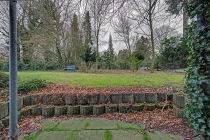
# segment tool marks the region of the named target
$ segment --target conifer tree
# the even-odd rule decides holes
[[[108,54],[108,66],[110,70],[111,68],[111,66],[114,60],[114,51],[112,39],[111,33],[109,37],[109,41]]]
[[[94,54],[95,56],[94,49],[92,47],[93,43],[92,40],[91,29],[92,31],[91,26],[91,24],[89,11],[87,11],[85,15],[83,24],[84,34],[84,39],[85,41],[83,47],[83,51],[84,49],[83,55],[82,57],[85,62],[88,63],[92,61],[95,61],[95,57]]]
[[[87,11],[85,16],[83,25],[84,27],[85,40],[85,44],[92,44],[90,45],[94,44],[92,43],[91,28],[90,16],[89,11]]]
[[[78,58],[81,52],[81,46],[80,42],[81,44],[80,36],[81,34],[80,33],[78,19],[76,14],[74,14],[73,19],[71,25],[71,34],[70,32],[71,36],[70,34],[71,44],[72,56],[70,56],[74,59],[72,60],[78,60]]]

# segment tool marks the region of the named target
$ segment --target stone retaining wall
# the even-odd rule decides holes
[[[145,93],[131,94],[127,94],[69,94],[53,94],[33,95],[29,95],[18,99],[19,118],[22,116],[37,116],[41,115],[45,117],[59,116],[66,115],[100,115],[106,113],[112,113],[116,112],[125,113],[132,111],[139,111],[146,110],[151,111],[157,108],[162,109],[164,105],[156,104],[158,102],[165,102],[167,98],[171,103],[173,98],[173,105],[174,111],[177,117],[183,117],[183,109],[185,105],[185,97],[181,95],[176,94],[172,95],[168,95],[167,93]],[[7,127],[9,123],[9,117],[8,119],[9,111],[9,104],[10,103],[6,102],[0,105],[0,126],[2,122]],[[37,104],[39,106],[33,106]]]

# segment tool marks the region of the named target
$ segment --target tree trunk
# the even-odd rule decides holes
[[[98,69],[98,65],[99,57],[99,52],[98,54],[99,50],[99,32],[97,32],[96,41],[96,71]]]
[[[150,69],[151,73],[154,73],[154,69],[155,59],[155,50],[154,39],[153,26],[152,15],[151,10],[152,10],[150,7],[149,16],[149,24],[150,28],[151,38],[152,52],[152,57]],[[150,6],[151,8],[151,4],[150,2]]]
[[[188,24],[188,17],[187,13],[186,8],[183,8],[183,35],[185,35],[187,26]]]
[[[63,60],[60,48],[60,44],[58,39],[56,39],[56,51],[58,59],[58,61],[61,65],[63,62]]]

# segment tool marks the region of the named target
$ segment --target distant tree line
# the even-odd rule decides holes
[[[185,60],[177,60],[182,58],[181,54],[186,55],[187,50],[180,41],[183,40],[177,31],[179,23],[180,15],[183,15],[183,34],[187,26],[187,17],[179,2],[176,3],[171,0],[165,0],[165,2],[158,0],[97,0],[36,0],[32,1],[22,1],[18,2],[18,64],[25,65],[23,70],[32,68],[32,65],[40,65],[39,69],[43,68],[43,70],[48,69],[48,66],[41,66],[42,62],[49,65],[56,64],[54,68],[61,68],[67,65],[76,65],[78,69],[86,72],[90,69],[128,69],[132,70],[139,69],[141,63],[148,63],[150,66],[150,71],[153,72],[157,63],[185,63]],[[9,19],[8,6],[7,0],[0,3],[0,39],[4,41],[0,45],[0,57],[3,61],[0,62],[0,68],[5,69],[8,62],[5,58],[8,58],[8,46],[9,28],[8,23]],[[126,49],[118,50],[117,44],[118,42],[125,45]],[[179,58],[173,58],[175,51],[181,52]],[[101,51],[102,46],[108,46],[105,51]],[[108,39],[104,41],[104,37],[110,34]],[[171,24],[172,20],[178,23]],[[179,45],[176,44],[177,40]]]

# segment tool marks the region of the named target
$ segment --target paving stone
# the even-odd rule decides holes
[[[56,122],[50,119],[46,119],[42,121],[43,130],[44,129],[51,129],[58,125],[59,122]]]
[[[117,124],[118,129],[122,129],[127,130],[131,129],[134,130],[139,130],[144,128],[144,125],[140,125],[129,123],[122,122],[118,121],[114,121],[118,123]]]
[[[70,135],[71,131],[52,131],[48,132],[44,132],[37,137],[36,140],[68,140],[68,139]]]
[[[101,131],[97,130],[84,130],[76,132],[75,132],[72,138],[72,140],[105,140],[104,135],[105,130],[99,130]]]
[[[64,121],[60,122],[58,126],[57,125],[57,129],[61,129],[62,131],[62,129],[67,130],[80,130],[84,129],[85,125],[87,122],[85,119],[71,119],[73,120]]]
[[[113,130],[109,132],[113,133],[111,134],[113,135],[112,140],[143,140],[143,136],[136,131],[132,130],[124,131],[126,130]]]
[[[94,119],[89,118],[89,119],[84,120],[87,122],[89,122],[90,125],[89,126],[87,129],[118,129],[117,126],[118,121],[113,121],[105,119],[94,118]]]
[[[185,140],[180,136],[178,136],[166,134],[156,131],[153,133],[148,133],[148,134],[152,140]]]
[[[139,125],[130,123],[126,123],[118,121],[109,120],[100,118],[77,118],[79,119],[75,119],[59,122],[55,122],[49,119],[44,120],[42,124],[44,128],[48,128],[47,131],[44,132],[35,139],[38,140],[68,140],[72,135],[71,140],[105,140],[105,136],[104,135],[107,130],[112,134],[112,140],[144,140],[142,134],[138,133],[143,127],[143,125]],[[149,137],[153,140],[184,140],[181,136],[177,136],[161,133],[157,131],[153,132],[155,133],[148,133]],[[50,130],[49,128],[56,128],[57,129],[52,129]]]

